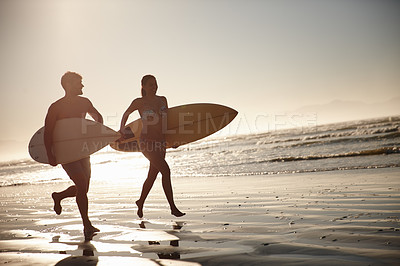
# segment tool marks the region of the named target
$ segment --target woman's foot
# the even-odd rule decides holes
[[[54,208],[53,208],[57,215],[60,215],[62,211],[61,203],[60,205],[61,200],[58,196],[58,193],[54,192],[53,194],[52,192],[52,196],[54,203]]]
[[[93,236],[96,235],[96,232],[100,232],[101,231],[97,228],[91,225],[89,226],[85,226],[84,228],[84,232],[85,240],[92,240]]]
[[[175,210],[171,210],[171,214],[177,217],[181,217],[185,215],[187,213],[183,213],[178,210],[179,209],[173,209]]]
[[[142,218],[143,216],[143,202],[142,204],[139,200],[135,202],[137,203],[136,204],[138,208],[137,214],[139,218]]]

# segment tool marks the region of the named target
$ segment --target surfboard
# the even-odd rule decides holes
[[[167,149],[168,148],[180,146],[206,137],[220,130],[226,126],[235,118],[238,113],[237,111],[229,107],[217,104],[205,103],[197,103],[195,104],[190,104],[173,107],[168,109],[167,123],[165,133]],[[140,151],[139,140],[143,125],[141,119],[138,119],[125,126],[125,131],[130,133],[125,135],[126,139],[120,139],[109,144],[112,148],[119,151],[134,152]]]
[[[119,133],[97,122],[81,118],[68,118],[57,121],[53,133],[53,152],[56,158],[57,163],[62,164],[69,163],[86,157],[106,146],[120,137]],[[49,163],[46,150],[44,143],[44,131],[45,127],[41,127],[32,137],[28,146],[30,156],[36,161],[42,163]]]

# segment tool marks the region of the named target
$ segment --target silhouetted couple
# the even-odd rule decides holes
[[[135,99],[124,113],[121,121],[120,132],[124,139],[125,125],[130,114],[137,110],[141,117],[143,125],[142,131],[140,137],[140,143],[141,151],[150,162],[150,166],[147,178],[144,182],[140,198],[136,202],[138,209],[137,214],[141,219],[143,216],[143,205],[150,191],[159,172],[162,174],[162,183],[164,191],[171,209],[171,214],[177,217],[185,215],[185,213],[180,212],[174,203],[170,169],[165,159],[166,152],[165,137],[163,130],[167,117],[168,104],[165,97],[156,95],[158,87],[155,76],[147,75],[142,78],[141,85],[141,89],[142,97]],[[85,118],[88,113],[96,122],[103,123],[102,116],[88,99],[80,96],[83,92],[82,76],[74,72],[67,72],[62,76],[61,81],[62,86],[65,91],[65,96],[55,102],[49,107],[45,122],[45,128],[44,139],[49,162],[53,166],[57,166],[57,160],[52,151],[52,147],[53,133],[56,122],[61,119],[70,118]],[[71,163],[62,164],[63,168],[74,183],[75,184],[60,192],[55,192],[51,195],[54,201],[54,211],[59,215],[62,211],[61,202],[64,198],[71,197],[76,197],[76,201],[83,221],[85,238],[90,239],[92,235],[101,230],[92,225],[88,215],[88,193],[91,174],[90,158],[88,157]]]

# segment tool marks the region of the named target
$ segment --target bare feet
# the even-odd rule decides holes
[[[85,240],[87,241],[92,240],[93,236],[97,235],[96,234],[96,232],[100,232],[101,231],[97,228],[91,225],[92,226],[88,226],[84,227],[84,232]]]
[[[143,216],[143,204],[138,201],[140,200],[136,201],[136,204],[138,208],[137,214],[139,218],[142,218]]]
[[[178,210],[179,209],[173,209],[175,210],[171,210],[171,214],[177,217],[181,217],[185,215],[187,213],[183,213]]]
[[[142,203],[138,200],[137,199],[136,204],[138,208],[137,214],[139,218],[142,218],[143,216],[143,203]],[[171,210],[171,214],[177,217],[181,217],[185,215],[187,213],[183,213],[181,212],[176,208],[175,208]]]
[[[58,193],[54,192],[53,194],[52,192],[52,196],[54,203],[54,208],[53,208],[57,215],[60,215],[62,211],[62,208],[60,203],[61,201],[58,196]]]

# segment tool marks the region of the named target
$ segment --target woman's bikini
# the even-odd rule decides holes
[[[166,114],[167,109],[165,105],[163,105],[160,109],[160,111],[156,113],[151,109],[150,109],[143,111],[142,118],[144,120],[149,121],[151,120],[155,117],[158,115],[162,116]],[[151,117],[152,119],[150,119],[148,118]]]
[[[150,122],[150,123],[155,119],[162,119],[167,113],[168,109],[164,103],[163,102],[160,108],[157,112],[150,108],[145,108],[145,109],[142,113],[141,117],[144,123]],[[149,151],[152,150],[158,150],[162,151],[163,150],[165,151],[166,144],[165,140],[163,141],[156,140],[152,139],[142,138],[143,134],[141,134],[140,139],[140,149],[142,150],[144,149]]]

